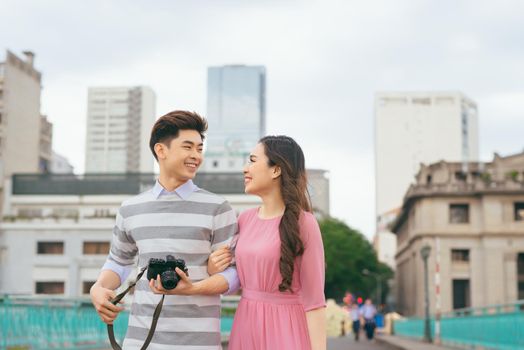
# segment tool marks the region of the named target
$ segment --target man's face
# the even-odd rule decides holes
[[[203,160],[203,142],[199,133],[194,130],[180,130],[177,138],[172,139],[168,147],[162,144],[156,144],[160,146],[157,153],[161,167],[168,175],[176,178],[181,181],[186,181],[195,177],[197,171]]]

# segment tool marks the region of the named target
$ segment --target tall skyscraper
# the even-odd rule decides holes
[[[255,146],[259,138],[265,135],[265,104],[266,72],[263,66],[228,65],[208,68],[207,107],[207,117],[209,124],[209,131],[206,144],[206,159],[203,166],[204,170],[210,172],[237,172],[241,170],[251,149]]]
[[[155,121],[155,108],[156,98],[152,88],[140,86],[136,87],[104,87],[88,88],[88,104],[85,173],[118,173],[133,172],[152,173],[154,169],[154,159],[149,148],[150,131]]]
[[[385,92],[376,94],[375,103],[375,145],[377,233],[387,232],[387,226],[396,216],[399,211],[404,195],[419,169],[421,163],[433,163],[441,160],[462,162],[466,168],[468,161],[478,161],[478,117],[476,104],[460,92],[399,92],[389,93]],[[388,260],[394,262],[394,250],[382,247],[381,251],[388,256]],[[378,241],[391,242],[387,239],[378,239]]]

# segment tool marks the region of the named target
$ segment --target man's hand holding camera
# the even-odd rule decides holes
[[[165,289],[162,283],[160,275],[157,275],[157,279],[151,279],[149,283],[151,289],[155,294],[178,295],[192,295],[197,293],[195,286],[183,270],[176,266],[175,271],[180,278],[175,288],[173,289]]]

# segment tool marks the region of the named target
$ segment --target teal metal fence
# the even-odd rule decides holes
[[[0,322],[1,326],[0,339],[0,349],[79,349],[102,348],[108,346],[107,329],[88,300],[80,299],[59,299],[24,297],[4,297],[0,302]],[[115,337],[122,341],[127,327],[128,313],[124,311],[114,322]]]
[[[110,348],[108,340],[106,326],[101,320],[88,299],[43,298],[29,297],[0,297],[0,349],[20,350],[25,349],[37,350],[52,349],[93,349]],[[129,315],[127,311],[122,311],[114,322],[115,336],[121,345],[127,328]],[[233,315],[222,317],[221,328],[223,334],[229,334],[232,325]]]
[[[441,332],[440,336],[442,344],[470,349],[492,349],[509,350],[524,349],[524,301],[520,301],[510,304],[498,305],[476,308],[461,309],[441,315]],[[406,318],[394,322],[394,333],[398,335],[422,340],[424,333],[424,318]],[[435,336],[435,319],[431,318],[430,332],[433,340]]]

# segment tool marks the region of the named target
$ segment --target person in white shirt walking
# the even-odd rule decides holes
[[[373,305],[372,301],[369,297],[365,302],[360,311],[363,319],[364,319],[364,327],[366,334],[368,340],[372,340],[374,337],[374,332],[376,327],[375,318],[377,311],[375,305]]]
[[[361,315],[360,311],[359,306],[356,302],[353,302],[350,306],[350,314],[352,321],[352,328],[354,336],[355,341],[359,341],[360,325],[360,321]]]

